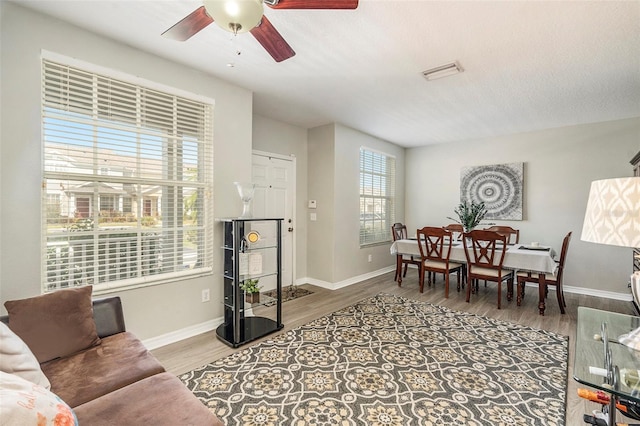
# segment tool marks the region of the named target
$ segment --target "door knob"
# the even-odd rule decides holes
[[[289,227],[288,230],[288,232],[293,232],[293,227]]]

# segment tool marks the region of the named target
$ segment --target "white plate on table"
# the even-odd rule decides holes
[[[540,246],[522,245],[520,245],[520,248],[523,249],[531,250],[544,251],[549,251],[550,249],[550,247]]]

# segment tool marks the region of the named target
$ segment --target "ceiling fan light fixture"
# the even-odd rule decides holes
[[[204,0],[204,5],[207,12],[218,26],[226,30],[235,34],[248,32],[259,24],[263,15],[264,9],[262,0]]]
[[[463,72],[464,70],[459,63],[456,61],[451,63],[436,67],[422,72],[425,79],[429,81],[448,76]]]

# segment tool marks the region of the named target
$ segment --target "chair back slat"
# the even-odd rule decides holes
[[[468,239],[470,243],[465,244],[465,254],[468,264],[480,267],[492,269],[501,270],[504,260],[506,252],[507,238],[505,236],[493,231],[481,230],[474,230],[464,235],[465,239]]]
[[[422,258],[432,260],[448,263],[451,253],[452,237],[452,233],[442,228],[434,227],[424,227],[417,230],[418,245]]]
[[[498,232],[498,233],[507,237],[507,242],[510,244],[519,244],[519,239],[520,231],[511,227],[507,226],[492,226],[484,229],[484,230]]]
[[[569,232],[563,240],[560,257],[558,264],[558,270],[556,276],[556,283],[562,283],[562,279],[564,267],[566,260],[568,249],[569,244],[571,239],[572,232]]]
[[[464,229],[462,225],[457,223],[455,224],[450,224],[442,228],[444,229],[451,232],[454,240],[458,241],[462,240],[463,232],[464,234]]]
[[[392,232],[393,241],[395,241],[401,239],[407,239],[408,233],[407,235],[407,230],[406,225],[405,225],[401,223],[394,223],[391,228]]]

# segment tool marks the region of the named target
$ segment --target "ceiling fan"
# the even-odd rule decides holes
[[[222,28],[235,34],[250,32],[272,57],[277,63],[292,57],[296,54],[263,13],[263,0],[207,0],[203,0],[203,5],[162,33],[163,36],[180,41],[185,41],[213,22],[217,24]],[[274,9],[356,9],[358,5],[358,0],[264,0],[267,5]]]

